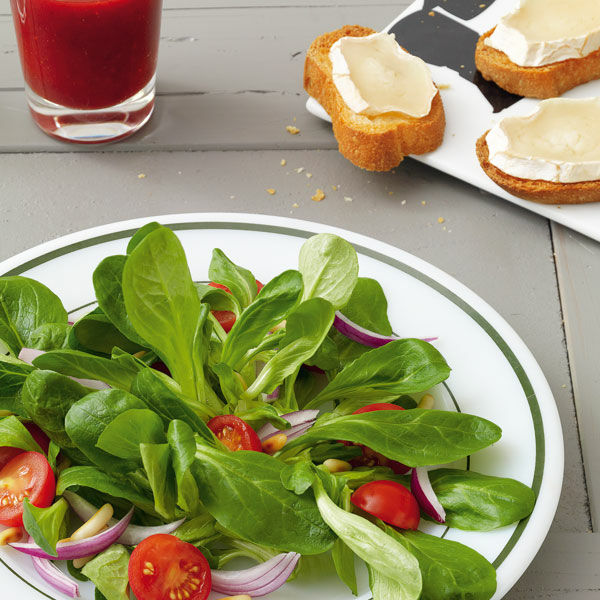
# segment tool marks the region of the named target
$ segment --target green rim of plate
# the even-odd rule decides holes
[[[405,263],[358,244],[353,244],[357,252],[395,268],[407,274],[430,287],[452,302],[476,322],[496,344],[512,368],[520,383],[528,403],[531,414],[535,435],[536,456],[533,480],[531,486],[537,498],[543,477],[545,454],[545,438],[540,408],[532,385],[523,367],[509,345],[487,320],[465,301],[440,283]],[[285,235],[307,239],[316,232],[281,226],[246,223],[208,222],[189,222],[163,223],[174,231],[188,230],[215,229],[253,231]],[[39,266],[56,258],[93,246],[130,237],[139,229],[135,228],[97,236],[50,251],[6,272],[2,276],[19,275],[28,270]],[[528,518],[521,521],[505,545],[492,564],[497,570],[519,540],[528,522]],[[22,577],[1,559],[3,564],[23,581],[47,598],[53,598]]]

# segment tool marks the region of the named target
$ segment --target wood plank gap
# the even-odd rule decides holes
[[[600,256],[598,243],[554,223],[550,222],[552,244],[567,351],[567,357],[575,408],[575,419],[580,445],[591,527],[596,533],[600,524],[600,478],[596,474],[596,461],[600,448],[598,434],[600,427],[600,412],[596,411],[598,383],[598,370],[595,356],[590,350],[597,349],[600,332],[600,320],[597,315],[597,308],[600,297],[600,292],[594,275],[600,273]],[[587,316],[584,323],[583,315]]]

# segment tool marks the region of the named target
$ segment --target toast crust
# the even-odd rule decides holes
[[[338,142],[340,153],[354,164],[369,171],[387,171],[395,167],[409,154],[423,154],[434,150],[442,143],[445,126],[445,118],[443,106],[439,91],[433,99],[429,114],[421,118],[415,118],[399,113],[388,113],[369,117],[355,113],[348,108],[333,82],[331,62],[329,58],[329,51],[332,45],[342,37],[362,37],[375,33],[372,29],[356,25],[347,25],[337,30],[321,35],[311,45],[307,53],[304,71],[304,89],[320,103],[332,119],[334,134]]]
[[[475,62],[484,79],[495,82],[498,86],[511,93],[527,97],[543,99],[560,96],[566,91],[591,80],[600,78],[600,49],[597,50],[582,58],[570,59],[538,67],[526,67],[520,66],[511,61],[505,53],[485,44],[485,40],[494,32],[494,28],[482,35],[478,41],[475,53]]]
[[[489,129],[477,140],[476,151],[481,166],[487,175],[498,185],[510,193],[518,197],[544,204],[579,204],[600,201],[600,180],[569,183],[564,183],[525,179],[512,176],[499,169],[489,162],[489,150],[486,139]]]

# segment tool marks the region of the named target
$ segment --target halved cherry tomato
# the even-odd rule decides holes
[[[18,527],[23,526],[23,501],[26,496],[35,507],[49,507],[55,497],[55,478],[51,467],[47,460],[40,452],[22,452],[7,463],[0,472],[0,524],[12,527]]]
[[[207,424],[209,428],[223,444],[233,451],[243,450],[262,451],[262,444],[256,432],[245,422],[239,417],[232,415],[222,415],[212,418]]]
[[[47,454],[48,452],[50,440],[42,430],[33,422],[25,422],[23,424],[43,451]],[[14,457],[24,452],[22,449],[8,446],[2,446],[0,449],[0,470]]]
[[[418,503],[409,490],[402,485],[393,481],[381,480],[367,483],[358,488],[351,496],[351,501],[355,506],[387,523],[399,528],[405,529],[416,530],[420,519],[420,511]]]
[[[235,323],[236,319],[235,314],[230,311],[224,311],[216,310],[211,312],[219,322],[227,334],[229,332]],[[229,293],[231,293],[230,289],[225,285],[213,282],[209,282],[209,286],[221,289]],[[256,280],[257,292],[258,294],[264,286],[260,281]]]
[[[390,468],[395,474],[403,474],[408,472],[410,468],[403,464],[397,461],[389,459],[381,454],[376,452],[370,448],[362,445],[342,442],[347,445],[358,445],[362,450],[362,456],[356,457],[349,461],[354,466],[384,466]],[[404,410],[404,408],[390,403],[374,403],[360,408],[353,412],[353,414],[359,414],[383,410]]]
[[[205,600],[210,593],[212,581],[209,564],[201,551],[191,544],[182,541],[172,535],[156,534],[145,539],[136,546],[131,555],[128,567],[129,583],[136,597],[141,600],[165,600],[171,598],[184,598],[188,600]]]
[[[212,311],[212,313],[218,321],[226,333],[230,333],[229,332],[235,323],[236,319],[235,314],[231,311]]]

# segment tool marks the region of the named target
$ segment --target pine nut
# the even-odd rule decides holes
[[[78,558],[73,559],[73,565],[76,569],[80,569],[93,559],[95,555],[91,555],[93,556],[90,556]]]
[[[330,473],[344,472],[352,470],[352,465],[346,461],[337,459],[328,459],[324,461],[323,465],[328,469]]]
[[[19,527],[10,527],[1,532],[0,533],[0,546],[6,545],[10,543],[18,542],[22,539],[23,535],[23,529]]]
[[[113,515],[113,507],[109,504],[105,504],[87,521],[71,535],[71,540],[74,541],[81,540],[95,535],[101,531],[109,522]]]
[[[430,394],[425,394],[421,399],[419,403],[418,404],[418,408],[423,409],[432,409],[434,406],[435,402],[433,396]]]
[[[262,443],[262,447],[264,451],[269,454],[274,454],[283,448],[287,442],[287,436],[283,433],[279,433],[269,438]]]

